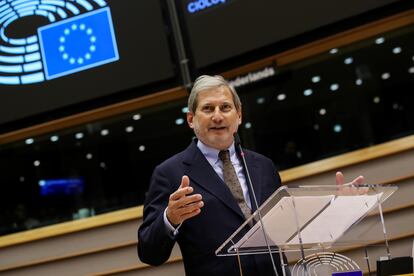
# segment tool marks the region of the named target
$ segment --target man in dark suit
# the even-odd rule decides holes
[[[196,81],[189,97],[188,106],[187,122],[198,138],[190,144],[188,148],[160,164],[154,171],[144,205],[144,213],[143,222],[138,231],[138,255],[143,262],[153,265],[159,265],[165,262],[169,257],[176,241],[180,247],[187,276],[213,275],[226,276],[240,275],[240,264],[243,275],[275,275],[269,255],[260,255],[242,256],[239,263],[237,257],[216,257],[215,251],[245,220],[251,211],[255,209],[251,191],[247,184],[244,169],[235,148],[233,135],[241,124],[242,116],[240,100],[235,90],[221,76],[201,76]],[[272,161],[263,155],[245,150],[245,156],[259,206],[281,185],[280,178]],[[231,168],[236,179],[237,187],[231,184],[225,168],[221,152],[227,152],[232,164]],[[283,275],[279,259],[276,254],[274,259],[279,275]]]

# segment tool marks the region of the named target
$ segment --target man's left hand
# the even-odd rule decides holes
[[[336,171],[336,183],[337,185],[341,185],[345,184],[345,178],[342,172],[338,171],[337,173]],[[350,183],[354,185],[359,185],[365,183],[364,176],[360,175],[351,182]]]

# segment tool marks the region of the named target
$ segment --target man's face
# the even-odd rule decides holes
[[[236,110],[231,92],[228,87],[223,86],[202,91],[197,95],[197,107],[194,113],[190,112],[187,113],[187,121],[189,125],[194,131],[198,139],[206,145],[219,150],[227,149],[233,143],[233,133],[237,132],[238,127],[241,123],[241,111]]]

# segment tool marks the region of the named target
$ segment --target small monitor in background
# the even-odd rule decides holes
[[[64,178],[60,179],[39,180],[40,192],[40,196],[66,196],[77,195],[83,193],[84,189],[84,180],[81,178]]]

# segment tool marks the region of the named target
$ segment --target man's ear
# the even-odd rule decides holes
[[[194,117],[194,114],[191,112],[187,112],[187,122],[189,126],[189,127],[193,129],[194,127],[193,121]]]
[[[242,114],[241,110],[237,112],[238,114],[238,124],[239,126],[242,122]]]

